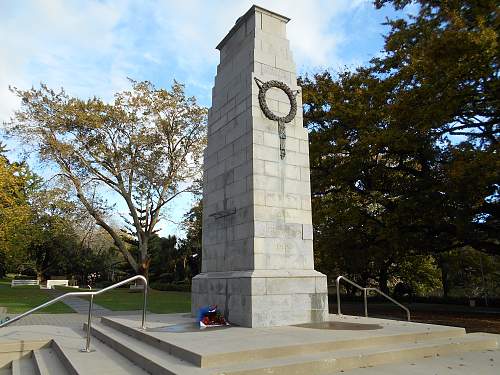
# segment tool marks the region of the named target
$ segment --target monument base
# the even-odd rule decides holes
[[[225,315],[229,322],[243,327],[261,327],[280,326],[316,322],[322,322],[328,320],[328,302],[327,279],[325,275],[313,270],[255,270],[251,271],[215,272],[199,274],[192,279],[192,314],[196,316],[198,309],[203,306],[216,304]]]

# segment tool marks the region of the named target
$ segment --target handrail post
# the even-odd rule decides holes
[[[342,315],[341,310],[340,293],[340,280],[342,276],[339,276],[336,280],[337,298],[337,313],[338,315]]]
[[[143,307],[142,318],[141,329],[146,330],[145,324],[146,320],[146,316],[147,300],[148,286],[147,281],[144,281],[143,301]]]
[[[367,288],[363,288],[364,300],[364,305],[365,317],[368,317],[367,299]]]
[[[85,347],[80,351],[85,352],[89,353],[93,350],[90,349],[91,331],[91,325],[92,313],[94,294],[90,295],[89,307],[87,325],[87,332],[86,343]]]

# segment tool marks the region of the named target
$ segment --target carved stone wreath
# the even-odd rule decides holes
[[[270,119],[276,121],[281,121],[284,123],[288,123],[292,121],[296,115],[297,109],[296,92],[292,91],[290,87],[284,83],[276,80],[271,80],[261,84],[259,87],[259,93],[258,97],[260,106],[265,115]],[[290,110],[287,116],[283,117],[280,117],[274,114],[269,108],[267,104],[265,96],[268,90],[274,87],[280,89],[285,92],[289,99],[290,103]]]
[[[286,137],[285,124],[291,122],[296,115],[297,109],[297,103],[296,98],[297,92],[292,90],[289,86],[282,82],[275,80],[264,82],[255,77],[256,82],[259,87],[259,95],[258,93],[259,104],[265,116],[271,120],[278,122],[278,130],[280,141],[280,155],[282,160],[286,156],[285,141]],[[271,111],[266,101],[266,92],[272,87],[280,89],[286,94],[290,102],[290,110],[288,114],[283,117],[278,116]]]

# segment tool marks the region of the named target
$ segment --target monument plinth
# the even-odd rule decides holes
[[[326,320],[328,315],[327,285],[326,276],[314,270],[308,139],[307,130],[303,128],[301,93],[296,81],[296,71],[286,34],[287,18],[254,5],[250,10],[237,20],[235,25],[217,47],[220,54],[208,123],[208,141],[204,156],[202,273],[193,278],[192,295],[192,311],[194,315],[201,306],[217,304],[231,322],[246,327],[260,327],[303,323]]]

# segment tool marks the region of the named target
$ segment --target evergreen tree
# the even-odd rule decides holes
[[[499,124],[499,42],[498,9],[495,1],[422,1],[417,15],[389,21],[390,31],[386,36],[383,54],[372,60],[368,66],[334,76],[326,72],[302,79],[306,124],[310,130],[313,203],[313,218],[316,234],[317,263],[322,270],[333,275],[347,273],[366,282],[372,277],[386,290],[390,276],[404,260],[415,255],[433,254],[467,246],[492,254],[500,253],[499,196],[500,191]],[[378,8],[390,2],[398,9],[402,9],[412,1],[376,1]]]

